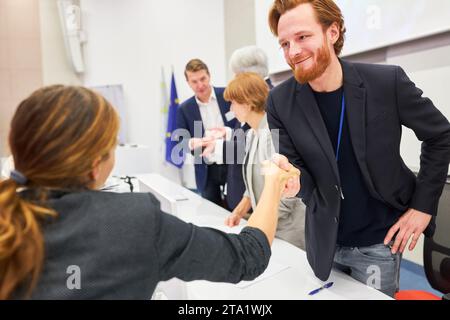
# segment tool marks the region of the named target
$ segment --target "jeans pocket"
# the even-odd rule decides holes
[[[379,244],[375,245],[366,247],[355,247],[355,251],[362,256],[371,259],[381,261],[395,261],[396,255],[391,253],[391,249],[383,244]]]

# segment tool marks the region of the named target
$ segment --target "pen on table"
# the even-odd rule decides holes
[[[333,282],[329,282],[325,284],[321,287],[310,292],[308,295],[314,295],[318,293],[319,292],[324,289],[329,288],[334,284]]]

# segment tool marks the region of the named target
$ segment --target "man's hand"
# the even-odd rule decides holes
[[[205,133],[205,137],[210,137],[214,139],[221,139],[226,137],[226,128],[224,127],[220,127],[216,128],[208,129]]]
[[[216,140],[211,140],[210,138],[204,137],[206,138],[203,138],[204,147],[203,151],[201,155],[203,157],[207,157],[214,153],[216,144]]]
[[[193,150],[204,147],[203,146],[203,143],[202,138],[191,138],[188,143],[190,151],[191,150]]]
[[[297,178],[292,178],[288,179],[288,180],[283,191],[283,198],[291,198],[296,196],[299,192],[301,187],[300,182],[300,176],[295,177]],[[276,165],[282,169],[287,171],[292,170],[290,169],[295,167],[293,165],[289,163],[288,159],[284,156],[279,154],[275,154],[274,156],[273,154],[272,160]]]
[[[412,240],[409,246],[409,250],[412,251],[416,245],[419,238],[430,222],[432,217],[431,215],[424,213],[414,209],[409,209],[405,214],[401,216],[397,223],[392,226],[386,236],[384,240],[384,244],[387,245],[393,238],[397,232],[394,243],[392,247],[391,252],[394,254],[398,252],[403,253],[404,250],[409,241],[412,235]]]
[[[204,138],[191,138],[189,141],[189,146],[190,150],[193,150],[198,148],[202,148],[207,146],[212,142],[214,142],[214,139],[210,137],[206,137]]]

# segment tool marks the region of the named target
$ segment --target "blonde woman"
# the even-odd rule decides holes
[[[243,164],[243,176],[246,190],[241,201],[225,221],[226,225],[231,227],[239,224],[240,220],[245,217],[251,208],[255,209],[261,198],[264,182],[262,163],[266,160],[270,160],[275,153],[275,150],[268,124],[265,109],[265,105],[269,90],[267,83],[257,73],[240,73],[230,82],[225,91],[224,98],[231,103],[231,109],[239,121],[247,123],[251,128],[247,135],[246,141],[245,156]],[[279,218],[276,236],[293,244],[302,249],[305,249],[304,238],[304,207],[299,198],[290,198],[281,200],[279,208]]]

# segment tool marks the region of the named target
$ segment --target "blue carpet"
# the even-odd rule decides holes
[[[443,294],[438,291],[433,289],[430,285],[426,277],[423,266],[417,264],[413,262],[403,259],[401,263],[400,276],[400,290],[421,290],[429,292],[441,297]]]

